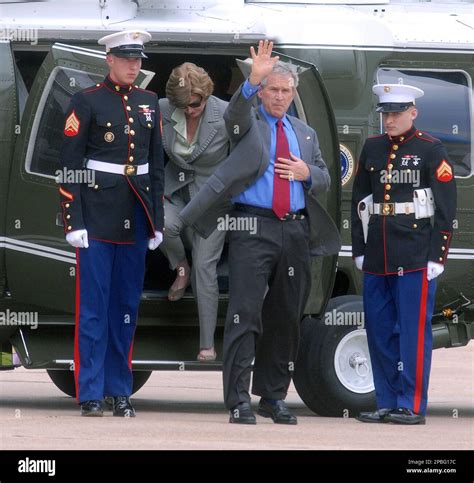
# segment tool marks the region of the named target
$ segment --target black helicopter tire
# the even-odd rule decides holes
[[[46,370],[49,376],[56,387],[69,396],[76,398],[76,391],[74,377],[74,372],[69,370]],[[150,377],[153,371],[133,371],[133,383],[132,394],[136,393],[140,389],[141,389]]]
[[[295,387],[299,395],[308,408],[320,416],[335,417],[355,417],[362,411],[370,411],[376,408],[371,369],[366,340],[365,330],[359,328],[355,325],[327,325],[324,318],[320,319],[306,317],[301,324],[301,332],[300,345],[293,378]],[[334,311],[355,313],[363,310],[361,298],[356,296],[341,296],[330,300],[326,309],[326,314]],[[361,377],[355,372],[355,368],[349,364],[355,359],[362,360],[366,358],[367,362],[358,367]]]

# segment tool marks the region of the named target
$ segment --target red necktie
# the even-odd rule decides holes
[[[280,175],[274,171],[273,197],[272,204],[272,208],[275,214],[280,218],[281,218],[290,211],[290,184],[288,179],[280,178]],[[276,143],[275,164],[279,162],[278,157],[290,159],[289,147],[288,140],[283,128],[283,124],[281,120],[277,120],[277,124]]]

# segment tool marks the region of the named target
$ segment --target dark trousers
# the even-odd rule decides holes
[[[107,396],[131,396],[133,381],[131,366],[133,341],[144,278],[145,260],[149,236],[146,218],[143,208],[137,204],[136,209],[136,240],[134,244],[118,244],[93,240],[89,240],[89,248],[77,249],[76,310],[76,326],[74,355],[75,365],[76,395],[80,403],[89,400],[100,400]]]
[[[402,276],[394,275],[383,276],[368,274],[364,274],[364,300],[365,322],[378,408],[395,408],[402,407],[411,409],[417,413],[426,414],[427,398],[432,352],[432,333],[431,320],[435,303],[436,280],[427,281],[426,269],[407,273]]]
[[[230,409],[240,402],[250,402],[249,388],[252,362],[255,357],[252,393],[267,398],[284,400],[290,383],[298,348],[300,323],[310,288],[309,228],[307,218],[300,220],[284,221],[235,211],[231,215],[237,218],[252,217],[256,220],[257,229],[255,234],[248,230],[230,232],[229,253],[229,303],[225,325],[223,370],[224,400],[226,407]]]

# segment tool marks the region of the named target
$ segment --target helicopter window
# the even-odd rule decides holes
[[[99,74],[92,74],[68,68],[56,67],[52,72],[40,101],[36,116],[33,123],[30,147],[26,157],[26,166],[27,172],[48,176],[55,177],[55,172],[60,169],[59,156],[63,135],[64,117],[71,98],[73,94],[102,80],[103,76]]]
[[[399,69],[380,68],[377,74],[378,83],[405,83],[422,89],[425,93],[423,97],[416,100],[419,111],[416,123],[417,128],[426,131],[442,141],[453,164],[456,177],[466,177],[471,175],[473,162],[470,115],[472,102],[471,95],[471,80],[467,73],[462,71],[407,69]]]

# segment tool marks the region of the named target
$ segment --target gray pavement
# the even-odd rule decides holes
[[[222,403],[221,372],[154,372],[148,383],[132,398],[138,414],[134,419],[113,418],[110,412],[102,418],[81,418],[75,401],[62,393],[53,385],[45,371],[20,369],[0,372],[0,449],[17,450],[50,449],[168,449],[176,450],[231,449],[319,450],[404,449],[474,449],[474,398],[473,394],[474,358],[474,343],[465,348],[434,350],[430,389],[430,401],[426,426],[409,427],[390,425],[366,425],[351,419],[319,417],[310,411],[301,400],[292,385],[287,401],[298,417],[298,426],[282,426],[257,416],[257,426],[228,425],[228,414]]]

